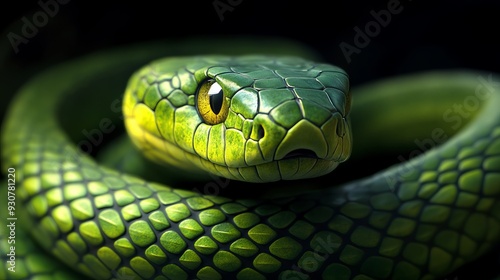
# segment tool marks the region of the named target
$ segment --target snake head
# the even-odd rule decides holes
[[[348,118],[351,100],[347,74],[341,69],[330,64],[317,63],[293,57],[245,56],[234,57],[224,56],[201,56],[168,58],[152,62],[133,75],[126,90],[123,108],[127,130],[136,146],[143,150],[146,156],[158,162],[170,164],[189,170],[201,170],[232,179],[256,182],[265,182],[316,177],[330,172],[351,154],[352,138]]]

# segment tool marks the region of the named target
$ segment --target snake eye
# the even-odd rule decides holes
[[[197,97],[197,103],[196,103],[198,112],[204,121],[208,124],[217,124],[223,122],[226,118],[228,114],[228,102],[224,95],[222,88],[215,80],[209,79],[202,83],[198,90]]]

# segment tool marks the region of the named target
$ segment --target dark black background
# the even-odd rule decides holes
[[[495,71],[500,57],[498,53],[498,16],[500,5],[497,1],[440,1],[436,3],[429,3],[417,0],[336,1],[329,4],[312,1],[284,2],[237,0],[218,0],[173,2],[131,1],[91,3],[74,0],[66,0],[67,4],[59,4],[59,9],[27,44],[20,44],[18,53],[8,52],[6,59],[18,66],[29,66],[40,61],[56,62],[96,50],[122,44],[158,38],[176,38],[203,35],[257,34],[287,37],[307,43],[322,53],[327,60],[344,68],[350,73],[352,82],[356,84],[386,76],[436,68],[469,67],[491,71]],[[354,27],[364,28],[373,18],[370,12],[386,9],[389,2],[399,2],[402,10],[399,14],[393,14],[389,24],[381,29],[359,53],[351,56],[351,64],[347,62],[339,46],[341,42],[352,44],[356,33]],[[11,32],[21,35],[22,16],[32,20],[34,14],[42,9],[38,1],[12,2],[9,7],[2,7],[2,19],[6,24],[1,38],[2,46],[10,46],[7,34]],[[214,6],[214,2],[223,3],[237,3],[232,9],[224,12],[222,22]],[[53,0],[40,0],[45,3]]]
[[[9,32],[22,35],[23,16],[32,21],[34,13],[43,10],[37,1],[10,1],[8,6],[4,3],[0,12],[3,30],[0,38],[1,86],[0,111],[2,115],[15,89],[27,77],[46,66],[101,49],[147,40],[169,38],[174,39],[202,35],[239,35],[244,34],[278,36],[294,39],[307,44],[321,53],[327,61],[339,65],[349,73],[353,86],[385,77],[433,69],[470,68],[500,73],[499,26],[500,1],[439,1],[399,0],[402,12],[392,15],[390,22],[378,32],[358,54],[352,54],[350,64],[338,46],[343,42],[354,45],[355,27],[363,29],[374,20],[371,11],[379,12],[395,1],[311,1],[281,2],[241,0],[237,1],[220,0],[172,2],[126,1],[101,3],[84,1],[70,0],[67,4],[59,5],[59,11],[25,44],[19,44],[19,52],[15,53],[8,37]],[[496,259],[483,259],[459,273],[458,279],[482,279],[499,264]],[[215,2],[235,5],[223,13],[222,21],[214,6]]]

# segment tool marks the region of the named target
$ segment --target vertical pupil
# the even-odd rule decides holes
[[[220,111],[222,107],[223,99],[223,93],[221,89],[218,93],[209,95],[210,106],[213,112],[217,115]]]

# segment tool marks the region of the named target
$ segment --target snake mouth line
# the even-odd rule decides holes
[[[308,158],[319,159],[319,158],[316,154],[316,153],[311,150],[307,149],[296,149],[298,150],[294,150],[285,155],[281,160],[291,159],[300,158]]]

